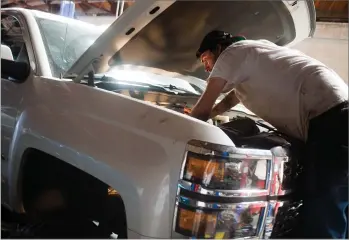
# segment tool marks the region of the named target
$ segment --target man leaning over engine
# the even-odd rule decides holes
[[[221,31],[212,31],[205,36],[196,55],[204,65],[206,71],[210,72],[206,89],[192,111],[191,116],[205,121],[230,109],[240,102],[247,108],[269,123],[276,127],[279,131],[304,142],[307,150],[311,155],[306,164],[306,178],[304,184],[305,191],[304,202],[303,223],[300,237],[309,238],[345,238],[347,230],[348,180],[348,87],[344,82],[334,71],[318,61],[309,57],[298,51],[276,45],[266,40],[250,40]],[[221,102],[213,106],[220,93],[231,91]]]

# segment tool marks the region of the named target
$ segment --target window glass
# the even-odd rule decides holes
[[[12,53],[13,59],[15,61],[25,62],[29,64],[29,59],[27,49],[24,40],[22,27],[20,23],[16,17],[9,15],[1,15],[1,41],[2,49],[6,49],[6,54],[7,56]],[[5,54],[5,50],[1,55]]]
[[[46,50],[48,56],[49,62],[53,76],[58,77],[66,72],[95,41],[101,34],[104,29],[75,20],[68,19],[64,21],[58,21],[47,18],[36,17]]]

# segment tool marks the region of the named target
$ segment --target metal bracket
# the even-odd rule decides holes
[[[94,81],[94,73],[95,72],[91,71],[89,72],[88,73],[88,86],[90,86],[94,87],[95,86]]]
[[[81,82],[81,78],[82,80],[86,74],[88,74],[90,78],[90,74],[92,71],[93,75],[92,76],[94,75],[95,71],[93,66],[94,64],[98,64],[100,61],[101,60],[98,58],[93,59],[84,69],[84,71],[83,71],[72,80],[76,83],[80,83]]]

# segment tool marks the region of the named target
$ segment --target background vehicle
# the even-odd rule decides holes
[[[263,236],[267,209],[270,213],[276,203],[268,202],[268,196],[280,194],[268,190],[276,166],[282,166],[288,158],[288,152],[281,147],[270,150],[236,145],[224,131],[214,126],[169,109],[136,98],[121,94],[115,83],[105,83],[102,78],[111,67],[132,65],[157,68],[170,72],[204,78],[206,73],[197,64],[193,54],[204,34],[213,27],[221,27],[233,32],[244,32],[248,38],[266,38],[283,45],[299,41],[310,35],[314,27],[313,4],[305,0],[292,3],[279,1],[259,2],[243,1],[201,2],[179,1],[138,1],[101,35],[90,25],[74,20],[39,12],[21,9],[2,9],[2,44],[10,47],[14,61],[2,57],[1,119],[2,155],[2,200],[20,213],[25,211],[34,217],[58,207],[66,207],[79,216],[98,222],[98,226],[123,238],[164,238],[190,236],[213,237]],[[177,79],[172,79],[174,87],[154,83],[154,75],[150,83],[137,83],[148,90],[149,95],[170,102],[193,101],[197,96],[195,88]],[[253,185],[248,178],[258,162],[267,167],[264,173],[264,184]],[[194,228],[198,217],[206,219],[199,233]],[[224,169],[223,176],[214,171],[214,178],[207,177],[210,169]],[[213,168],[206,169],[208,162]],[[202,11],[192,11],[199,7]]]

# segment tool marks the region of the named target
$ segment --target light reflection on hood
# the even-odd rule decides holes
[[[102,75],[109,77],[114,78],[120,81],[128,82],[129,81],[148,84],[157,85],[167,86],[172,85],[180,89],[184,89],[189,92],[196,94],[201,94],[192,87],[188,81],[176,77],[168,76],[164,75],[160,73],[155,73],[148,69],[141,70],[137,67],[129,66],[119,66],[111,68],[111,69]]]

